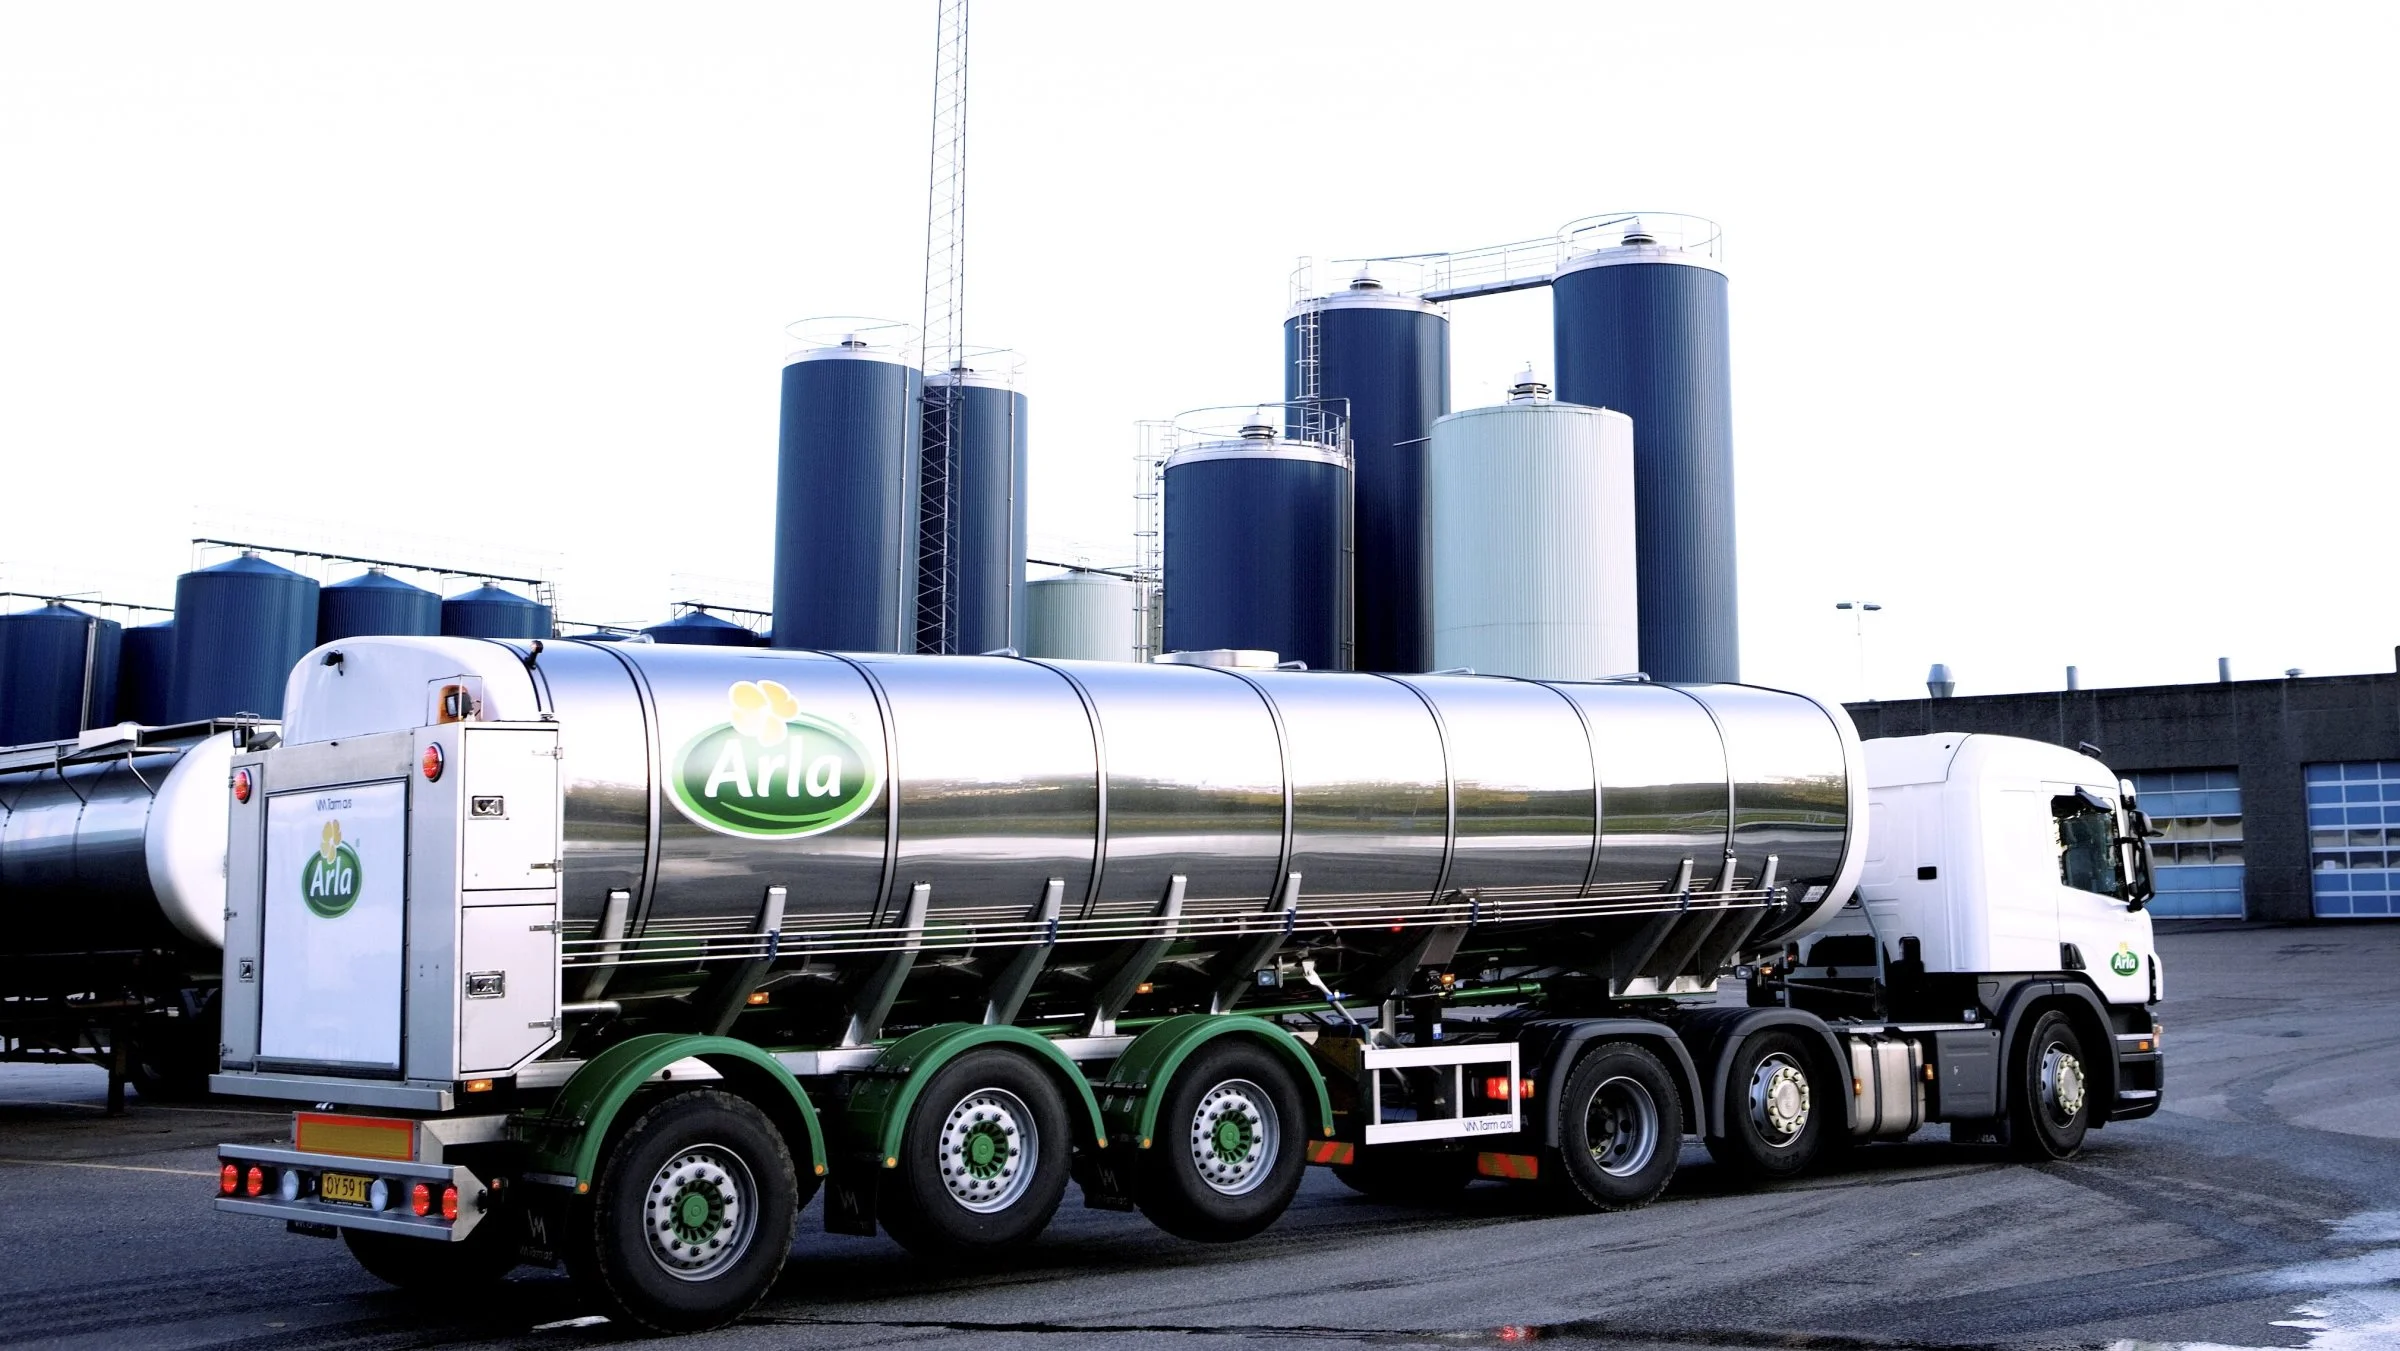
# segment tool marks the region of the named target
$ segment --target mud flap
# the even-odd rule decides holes
[[[1136,1208],[1128,1178],[1124,1175],[1125,1167],[1133,1161],[1130,1153],[1087,1151],[1078,1151],[1073,1163],[1073,1176],[1084,1195],[1086,1208],[1129,1212]]]
[[[824,1227],[826,1232],[873,1238],[878,1233],[876,1197],[882,1171],[871,1161],[862,1160],[832,1170],[824,1190]]]

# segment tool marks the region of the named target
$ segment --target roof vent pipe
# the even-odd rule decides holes
[[[1385,289],[1382,283],[1367,269],[1362,267],[1350,283],[1350,289],[1357,291],[1376,291]]]
[[[2230,659],[2226,657],[2219,657],[2217,664],[2217,678],[2219,683],[2232,683],[2232,677],[2230,667]]]
[[[1265,408],[1258,409],[1252,419],[1241,427],[1238,434],[1240,439],[1254,441],[1273,441],[1278,439],[1278,419]]]
[[[2074,665],[2068,665],[2065,669],[2065,688],[2069,691],[2075,691],[2080,689],[2079,669]]]
[[[1539,380],[1533,369],[1529,366],[1519,373],[1508,392],[1510,404],[1550,402],[1552,393],[1551,386]]]
[[[1934,663],[1929,670],[1926,683],[1930,696],[1939,699],[1950,698],[1954,695],[1955,683],[1950,667],[1943,663]]]
[[[1621,244],[1628,247],[1641,246],[1655,246],[1658,242],[1637,217],[1629,223],[1621,239]]]

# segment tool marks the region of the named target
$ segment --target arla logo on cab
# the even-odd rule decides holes
[[[2140,957],[2125,943],[2120,943],[2116,951],[2111,955],[2109,963],[2111,971],[2121,976],[2131,976],[2137,974],[2141,967]]]
[[[350,910],[358,898],[362,873],[359,856],[353,845],[343,840],[339,820],[328,820],[324,825],[319,849],[306,858],[300,879],[303,899],[310,911],[323,918],[338,918]]]
[[[779,681],[736,681],[727,691],[728,719],[690,738],[674,761],[669,774],[672,797],[686,816],[702,826],[725,834],[755,838],[794,838],[830,831],[858,817],[877,799],[882,783],[882,767],[851,732],[833,723],[802,713],[795,698]]]

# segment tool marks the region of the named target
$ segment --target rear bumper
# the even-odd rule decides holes
[[[351,1157],[275,1147],[226,1145],[218,1147],[219,1162],[244,1170],[256,1165],[268,1174],[266,1185],[260,1196],[218,1196],[213,1204],[220,1212],[451,1242],[463,1241],[483,1220],[490,1189],[473,1171],[461,1165]],[[382,1209],[323,1201],[316,1194],[318,1176],[328,1171],[379,1178],[390,1183],[391,1204]],[[412,1214],[407,1201],[408,1188],[419,1181],[433,1187],[456,1186],[459,1196],[458,1219],[448,1222],[437,1212],[422,1217]],[[297,1197],[286,1199],[281,1190],[286,1174],[298,1176]]]

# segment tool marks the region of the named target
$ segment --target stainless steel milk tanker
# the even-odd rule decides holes
[[[188,955],[199,970],[213,971],[224,928],[227,765],[238,749],[271,740],[272,725],[198,723],[173,728],[96,728],[73,740],[0,750],[0,957],[57,957],[161,950]]]
[[[910,951],[919,970],[972,967],[998,945],[1057,944],[1042,980],[1086,978],[1108,942],[1168,941],[1156,981],[1226,979],[1228,967],[1308,953],[1337,978],[1432,948],[1435,958],[1607,973],[1624,993],[1661,989],[1798,928],[1855,878],[1864,783],[1853,727],[1839,709],[1764,688],[1411,676],[579,643],[370,638],[320,648],[295,669],[287,702],[286,745],[409,728],[450,715],[557,723],[565,793],[561,871],[567,965],[615,967],[610,999],[689,990],[662,969],[737,954],[834,972],[871,953]]]

